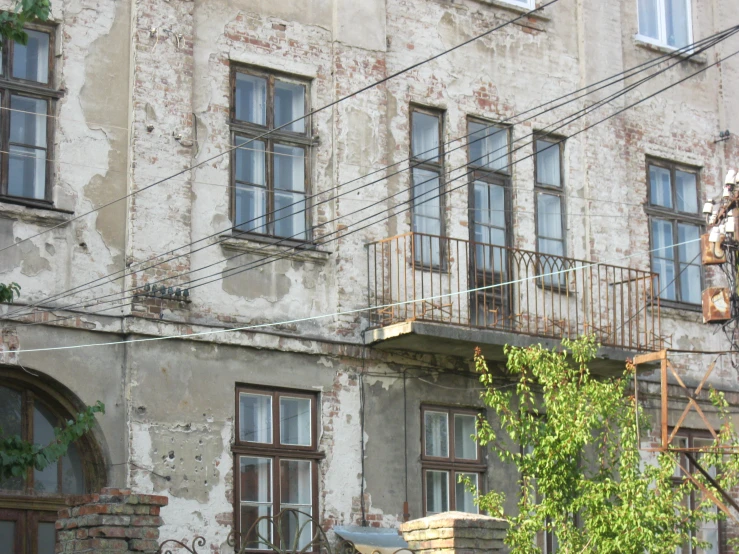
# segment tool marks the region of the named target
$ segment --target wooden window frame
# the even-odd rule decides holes
[[[445,110],[438,108],[424,106],[412,103],[409,107],[409,134],[410,186],[409,190],[410,198],[411,230],[416,234],[415,227],[415,201],[416,187],[413,174],[416,169],[430,171],[438,174],[439,184],[439,218],[440,222],[439,251],[440,265],[434,264],[432,260],[417,259],[413,255],[413,264],[417,269],[447,271],[445,249],[446,224],[445,217],[446,204],[445,197],[445,150],[444,145],[445,123]],[[418,113],[437,118],[439,122],[438,139],[438,161],[429,161],[424,158],[415,157],[413,151],[413,115]],[[425,236],[435,237],[435,235],[427,235],[417,232]]]
[[[309,114],[311,102],[310,95],[311,79],[286,73],[232,62],[230,68],[230,96],[229,119],[231,145],[235,145],[237,138],[249,140],[266,133],[270,134],[258,140],[264,143],[265,161],[265,190],[267,198],[265,215],[267,231],[263,232],[240,230],[236,225],[236,156],[237,148],[233,148],[230,154],[230,177],[229,210],[234,236],[254,236],[275,239],[287,245],[296,244],[310,244],[313,240],[312,226],[311,185],[311,170],[314,146],[318,144],[317,138],[312,136],[312,118]],[[303,148],[305,152],[304,163],[305,193],[305,240],[294,237],[281,237],[274,234],[274,198],[275,194],[273,170],[274,144]],[[282,130],[275,130],[274,117],[274,93],[276,81],[298,84],[305,87],[304,124],[305,130],[301,132]],[[267,82],[265,126],[236,119],[236,86],[238,73],[265,79]]]
[[[63,92],[55,89],[56,76],[55,72],[56,26],[49,24],[26,24],[24,29],[42,32],[49,35],[48,72],[48,84],[12,77],[12,65],[15,42],[4,38],[2,46],[2,72],[0,72],[0,123],[0,182],[0,201],[7,203],[24,205],[49,209],[53,207],[52,193],[53,189],[55,116],[58,100],[63,96]],[[46,123],[45,194],[43,199],[39,199],[8,195],[10,128],[11,115],[10,104],[11,95],[18,95],[47,101]]]
[[[444,471],[448,473],[448,494],[449,510],[456,510],[456,478],[458,474],[465,473],[478,475],[478,488],[481,492],[484,488],[484,476],[487,468],[480,445],[476,442],[477,460],[457,459],[454,450],[454,423],[453,419],[455,415],[463,415],[479,417],[484,413],[481,409],[423,404],[421,408],[421,465],[422,487],[422,511],[425,518],[427,511],[426,475],[428,471]],[[428,412],[446,413],[448,425],[447,433],[449,444],[449,456],[445,457],[426,456],[425,429],[425,414]]]
[[[235,391],[235,437],[232,449],[234,468],[234,493],[233,497],[234,517],[234,532],[236,539],[236,549],[240,549],[241,535],[241,484],[240,457],[268,458],[272,460],[271,490],[272,494],[272,516],[280,512],[280,461],[285,460],[311,461],[311,487],[312,515],[314,522],[318,520],[319,494],[318,487],[319,483],[318,462],[326,456],[318,450],[318,416],[320,394],[301,390],[243,384],[237,384]],[[240,393],[263,395],[272,397],[272,443],[261,443],[242,441],[240,437]],[[284,445],[280,443],[279,400],[282,397],[311,399],[311,446]],[[266,552],[266,549],[246,549],[245,552]]]
[[[699,430],[682,427],[675,433],[675,438],[682,438],[686,439],[688,448],[694,447],[694,439],[714,439],[708,430]],[[725,522],[719,519],[717,522],[718,540],[717,550],[718,554],[723,554],[727,551],[726,538],[726,531]],[[693,466],[683,453],[679,454],[680,464],[684,467]],[[696,505],[696,491],[692,490],[689,501],[692,507]],[[673,482],[677,484],[684,482],[687,478],[683,477],[673,477]],[[690,547],[688,554],[698,554],[696,547]],[[682,471],[678,469],[682,476]],[[692,471],[692,467],[688,468]]]
[[[673,244],[678,244],[678,224],[682,223],[699,227],[699,235],[703,233],[705,228],[705,221],[701,211],[701,168],[651,156],[646,158],[645,168],[646,172],[647,200],[643,207],[648,217],[648,228],[650,256],[650,267],[655,273],[654,258],[654,238],[652,234],[652,225],[654,220],[668,221],[671,225]],[[694,213],[682,212],[677,209],[677,194],[675,184],[676,171],[694,174],[696,179],[696,203],[698,211]],[[652,204],[650,166],[658,167],[670,171],[670,180],[672,209]],[[681,284],[679,248],[673,248],[674,255],[673,262],[676,276],[674,282],[676,296],[675,300],[660,297],[660,302],[662,306],[701,311],[701,303],[690,303],[682,300],[680,289]],[[684,262],[690,265],[697,265],[700,269],[700,284],[701,292],[705,287],[705,272],[698,258],[698,263],[692,262]],[[667,283],[659,283],[660,290],[655,291],[655,296],[659,294]]]

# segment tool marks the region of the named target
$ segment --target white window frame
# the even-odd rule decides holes
[[[532,10],[536,8],[536,0],[496,0],[502,3],[511,5],[529,10]]]
[[[637,22],[637,33],[634,37],[640,41],[671,50],[677,50],[682,47],[671,46],[667,43],[666,30],[666,19],[665,0],[655,0],[658,4],[658,8],[659,12],[657,21],[659,38],[658,39],[640,34],[641,25],[639,19],[639,6],[640,0],[636,0]],[[684,0],[687,5],[688,40],[688,44],[693,43],[692,4],[692,0]],[[693,50],[690,49],[685,52],[689,53]]]

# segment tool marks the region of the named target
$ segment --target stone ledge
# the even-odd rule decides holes
[[[284,259],[321,264],[326,263],[330,257],[331,253],[326,251],[310,247],[310,245],[298,246],[291,244],[273,244],[267,241],[263,241],[245,237],[239,237],[231,235],[221,235],[218,239],[222,248],[228,251],[256,254],[262,256],[276,257],[280,259]]]
[[[443,528],[459,529],[464,528],[497,529],[507,529],[508,525],[506,521],[498,518],[477,514],[472,514],[460,512],[446,512],[411,521],[401,524],[400,528],[401,532],[405,533],[416,530]]]
[[[656,44],[645,39],[638,34],[633,37],[634,44],[642,48],[663,54],[675,54],[675,57],[698,64],[703,65],[707,63],[707,58],[705,54],[690,55],[690,52],[679,52],[673,48]]]

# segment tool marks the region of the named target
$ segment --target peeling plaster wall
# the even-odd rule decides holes
[[[312,116],[309,128],[317,141],[310,158],[311,193],[323,193],[310,212],[316,239],[335,239],[318,252],[290,253],[259,241],[233,238],[216,245],[230,230],[230,155],[221,155],[230,147],[230,64],[252,65],[309,79],[311,106],[316,109],[520,14],[499,0],[311,0],[295,2],[225,0],[159,1],[61,0],[52,4],[57,30],[56,85],[66,91],[58,103],[54,155],[54,205],[77,215],[132,192],[133,197],[0,254],[0,282],[19,281],[26,303],[125,268],[138,269],[157,253],[175,249],[176,258],[57,302],[57,306],[158,281],[185,288],[215,278],[215,283],[193,289],[189,304],[142,297],[102,314],[83,314],[59,324],[5,328],[0,350],[184,334],[361,309],[366,306],[366,243],[409,231],[409,104],[445,110],[444,141],[466,135],[468,115],[498,122],[610,75],[655,58],[659,53],[635,43],[636,3],[563,0],[545,11]],[[320,391],[320,518],[327,527],[361,522],[360,372],[364,361],[366,475],[365,508],[371,526],[398,526],[407,494],[412,517],[422,515],[420,407],[423,403],[480,407],[476,381],[458,373],[469,371],[469,360],[406,353],[361,352],[364,313],[351,314],[256,332],[225,333],[184,341],[164,341],[59,353],[21,355],[21,364],[59,379],[86,403],[104,399],[109,413],[100,421],[110,458],[109,484],[169,496],[161,537],[187,539],[203,533],[210,549],[223,551],[233,520],[234,388],[239,383]],[[728,62],[566,142],[564,157],[568,256],[646,269],[650,266],[645,155],[702,167],[702,194],[716,196],[727,168],[739,160],[739,141],[713,142],[720,129],[739,130],[739,64]],[[513,245],[535,250],[533,168],[528,137],[614,89],[513,126],[511,139],[521,146],[511,176]],[[446,157],[445,234],[464,239],[470,234],[464,147],[452,142]],[[662,308],[662,327],[675,349],[725,349],[723,337],[701,323],[700,312]],[[0,204],[0,247],[70,219],[68,213]],[[557,133],[566,135],[715,61],[713,50],[697,61],[684,61],[664,76]],[[739,7],[731,0],[695,3],[694,36],[701,39],[739,17]],[[489,456],[486,488],[508,491],[516,479],[513,470]],[[700,381],[706,358],[685,356],[676,360],[689,383]],[[736,371],[727,364],[713,371],[712,384],[727,390],[739,390]],[[229,276],[268,253],[282,258],[272,264]],[[393,217],[367,225],[365,208],[374,204],[371,213],[398,212]],[[716,49],[723,56],[738,49],[735,37]],[[420,369],[432,374],[407,379],[404,398],[402,371],[417,375]],[[153,182],[179,172],[178,176],[150,188]],[[341,197],[324,201],[344,183]],[[644,376],[645,387],[653,387],[654,376]],[[387,177],[355,192],[350,189]]]

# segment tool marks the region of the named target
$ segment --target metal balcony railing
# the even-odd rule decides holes
[[[368,298],[370,307],[370,327],[376,328],[410,320],[422,321],[504,331],[554,339],[575,338],[583,334],[595,334],[601,345],[636,351],[652,351],[661,349],[661,328],[658,275],[649,271],[592,262],[452,238],[416,233],[408,233],[368,244]]]

